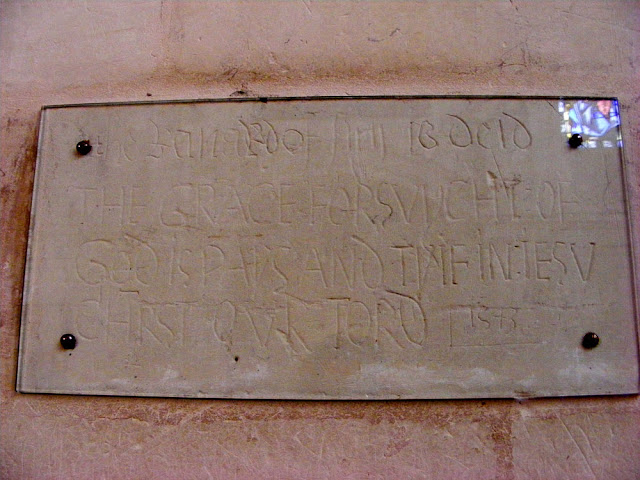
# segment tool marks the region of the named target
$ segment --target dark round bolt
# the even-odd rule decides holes
[[[81,155],[85,155],[89,154],[92,149],[92,147],[89,141],[87,140],[83,140],[79,142],[78,142],[76,146],[76,148],[77,152]]]
[[[76,344],[76,339],[74,335],[70,334],[64,334],[60,339],[60,341],[62,348],[66,350],[73,349],[75,348]]]
[[[578,134],[574,134],[569,138],[568,142],[569,146],[574,149],[577,148],[582,145],[583,141],[582,135]]]
[[[592,349],[598,346],[600,340],[597,334],[596,334],[592,332],[587,332],[589,333],[585,334],[582,340],[582,346],[586,349]]]

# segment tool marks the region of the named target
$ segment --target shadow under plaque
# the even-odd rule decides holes
[[[23,305],[17,389],[22,392],[179,397],[306,399],[392,399],[563,396],[638,393],[638,359],[632,262],[617,102],[612,99],[375,97],[371,98],[262,99],[58,106],[43,107]]]

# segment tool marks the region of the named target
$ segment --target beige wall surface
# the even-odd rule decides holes
[[[0,419],[0,479],[111,478],[178,479],[215,478],[290,478],[623,479],[640,479],[640,401],[637,396],[530,400],[359,402],[232,401],[54,396],[15,393],[15,383],[23,276],[40,107],[45,104],[247,96],[421,94],[618,96],[621,106],[633,215],[640,213],[640,77],[640,3],[633,1],[311,1],[18,1],[0,2],[2,240],[0,340],[2,362]]]

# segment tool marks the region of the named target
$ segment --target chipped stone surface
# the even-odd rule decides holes
[[[517,94],[617,96],[621,100],[626,156],[631,183],[632,218],[639,218],[638,174],[640,110],[637,70],[640,63],[640,9],[635,1],[455,2],[305,2],[123,2],[5,1],[0,4],[2,215],[0,353],[2,360],[0,423],[0,477],[9,479],[32,478],[320,478],[562,478],[637,479],[640,475],[638,432],[640,405],[637,397],[531,400],[521,404],[509,401],[403,402],[361,404],[357,402],[246,402],[74,397],[16,394],[15,387],[21,293],[39,109],[44,104],[161,99],[223,97],[231,95],[466,94]],[[323,432],[349,455],[340,456],[327,445],[321,449]],[[227,442],[219,447],[216,434]]]
[[[637,455],[640,450],[640,422],[636,413],[632,411],[616,413],[589,411],[568,414],[550,409],[540,415],[532,415],[528,408],[522,408],[513,426],[513,453],[515,478],[520,479],[540,478],[551,479],[577,478],[592,479],[637,478],[639,471],[637,461]],[[602,452],[616,452],[614,462],[602,458]]]
[[[39,429],[60,432],[49,440],[45,451],[38,435],[35,442],[31,429],[26,427],[33,413],[17,417],[5,434],[10,436],[17,449],[7,452],[4,461],[5,473],[14,472],[23,478],[34,478],[43,473],[49,478],[132,478],[142,471],[149,471],[149,478],[240,478],[434,478],[491,478],[496,469],[496,454],[490,426],[479,416],[454,419],[436,417],[417,422],[407,419],[373,419],[308,418],[312,412],[302,413],[302,418],[277,418],[290,407],[279,405],[271,418],[246,418],[233,415],[215,415],[210,407],[201,407],[177,420],[164,423],[161,418],[147,417],[131,411],[128,417],[121,415],[82,418],[44,413],[37,420]],[[42,464],[28,461],[42,457]],[[166,453],[168,449],[174,450],[170,457]],[[75,433],[82,429],[82,437]]]

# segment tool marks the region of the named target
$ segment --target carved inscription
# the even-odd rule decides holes
[[[158,361],[166,381],[177,382],[187,359],[202,359],[204,369],[227,371],[217,392],[231,396],[251,378],[270,386],[294,364],[311,391],[338,378],[375,379],[378,364],[408,370],[442,385],[446,368],[459,365],[477,374],[498,352],[511,355],[516,347],[535,353],[610,311],[612,303],[601,294],[602,285],[613,285],[612,262],[624,233],[615,217],[621,204],[611,188],[610,167],[584,181],[578,170],[602,168],[602,160],[568,155],[566,146],[550,148],[544,124],[532,120],[551,113],[545,101],[530,110],[515,102],[487,103],[486,109],[462,100],[433,109],[427,101],[406,104],[381,102],[376,108],[348,101],[300,104],[290,109],[285,102],[115,107],[83,122],[83,113],[62,122],[58,135],[89,137],[94,148],[88,157],[55,157],[66,173],[53,202],[68,239],[53,239],[48,259],[56,266],[57,310],[61,322],[78,337],[78,344],[112,354],[92,360],[95,372],[114,354],[114,378],[127,371],[144,376],[143,365]]]
[[[357,349],[427,348],[431,322],[449,322],[452,333],[460,322],[466,323],[463,335],[481,346],[486,331],[497,331],[495,343],[508,342],[513,335],[536,337],[517,303],[464,309],[454,305],[436,315],[428,307],[445,290],[461,301],[466,289],[482,286],[488,290],[513,284],[525,289],[541,284],[588,284],[598,266],[598,242],[565,233],[549,237],[520,227],[528,224],[561,225],[579,209],[580,200],[570,179],[550,176],[529,180],[517,173],[505,178],[499,162],[516,173],[519,159],[499,153],[531,150],[535,139],[525,121],[506,111],[494,117],[470,120],[460,113],[406,120],[408,138],[396,135],[397,126],[386,125],[384,120],[365,121],[340,113],[315,126],[312,120],[282,122],[267,115],[250,119],[238,118],[228,126],[202,124],[162,125],[153,118],[135,134],[126,131],[115,163],[130,162],[140,168],[162,169],[178,163],[207,164],[214,174],[169,181],[157,192],[148,184],[74,185],[68,189],[70,214],[81,231],[121,231],[121,235],[90,235],[78,246],[73,261],[73,282],[87,293],[82,301],[69,307],[79,335],[87,341],[106,341],[113,335],[126,335],[133,343],[206,348],[212,344],[252,343],[257,349],[284,348],[301,355],[329,345],[337,349],[346,343]],[[390,156],[404,152],[409,165],[423,163],[422,152],[439,149],[443,152],[431,162],[450,162],[460,149],[476,149],[476,176],[458,170],[439,180],[375,175],[374,170]],[[341,173],[309,172],[308,165],[321,159]],[[258,172],[247,179],[224,170],[235,163]],[[284,162],[294,173],[283,177],[268,174]],[[494,237],[491,232],[506,225],[515,232],[507,238]],[[320,345],[314,344],[317,329],[325,331]],[[450,334],[450,346],[460,346],[457,335]],[[97,155],[105,155],[109,144],[100,144]],[[309,236],[295,238],[302,228]]]

